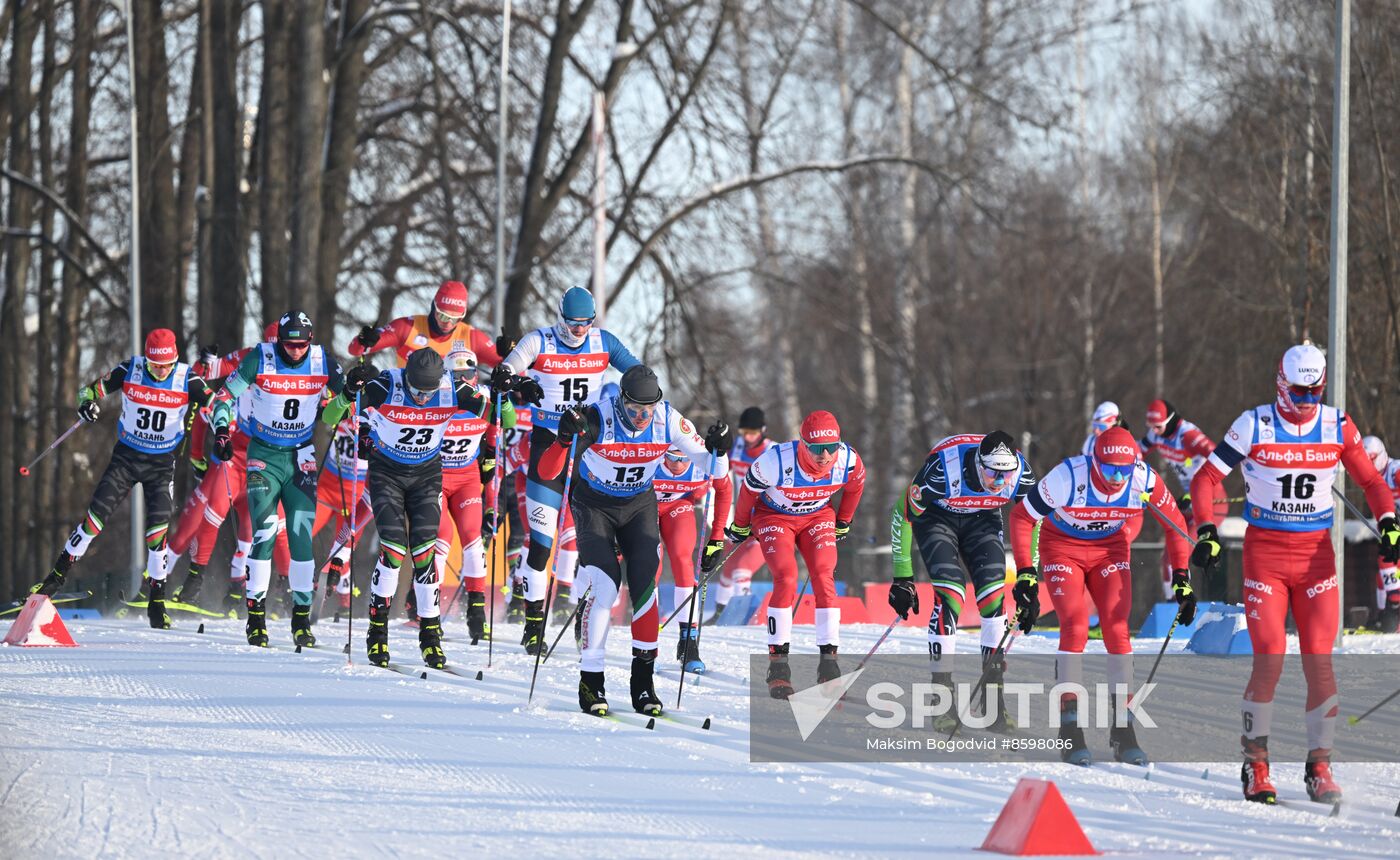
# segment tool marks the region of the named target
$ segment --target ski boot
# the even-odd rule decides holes
[[[525,584],[522,580],[518,580],[513,583],[510,600],[507,606],[506,623],[524,623],[526,613]]]
[[[790,648],[789,644],[785,643],[781,645],[769,645],[769,664],[765,679],[769,689],[770,696],[775,699],[787,699],[793,695],[795,691],[791,682],[791,670],[788,660]]]
[[[171,619],[165,611],[165,581],[151,579],[150,584],[150,592],[147,607],[148,620],[152,629],[170,629],[172,625]]]
[[[202,584],[202,569],[199,565],[191,563],[188,570],[187,575],[182,585],[173,592],[172,597],[174,601],[193,605]]]
[[[491,636],[491,628],[487,622],[485,604],[485,593],[468,591],[467,596],[467,608],[466,617],[472,646],[483,640],[489,640]]]
[[[444,652],[441,646],[442,628],[439,618],[420,618],[418,635],[421,653],[424,663],[432,669],[444,669],[447,663]]]
[[[606,716],[609,712],[609,707],[605,694],[605,680],[603,672],[597,672],[581,671],[578,691],[580,708],[583,712],[599,716]]]
[[[367,656],[370,662],[377,666],[384,667],[388,666],[390,660],[388,646],[388,632],[387,624],[390,612],[390,605],[388,600],[378,595],[372,595],[368,611],[369,615],[368,631],[366,639]]]
[[[229,589],[224,599],[224,604],[223,608],[226,615],[231,618],[246,618],[246,578],[231,578],[229,582]]]
[[[521,641],[527,654],[536,655],[545,647],[543,640],[545,618],[544,601],[530,601],[526,604],[525,623]]]
[[[817,677],[818,684],[822,684],[840,677],[842,675],[837,659],[838,646],[833,644],[819,645],[821,655],[818,666]]]
[[[1309,760],[1305,765],[1305,786],[1310,800],[1320,803],[1336,804],[1342,801],[1342,790],[1334,780],[1330,765],[1330,753],[1321,750],[1310,753]]]
[[[1241,740],[1244,759],[1241,772],[1244,797],[1248,801],[1271,805],[1276,803],[1276,789],[1271,780],[1267,746],[1268,736],[1251,739],[1242,736]]]
[[[715,605],[715,611],[709,618],[705,619],[701,622],[701,626],[716,626],[728,603],[722,603],[717,601]]]
[[[683,664],[683,671],[695,674],[704,674],[706,668],[704,663],[700,658],[698,648],[698,626],[681,621],[679,638],[677,644],[677,661]]]
[[[633,707],[636,712],[652,717],[661,716],[664,706],[654,690],[653,672],[655,659],[657,655],[656,649],[644,650],[634,648],[631,669],[630,689]]]
[[[941,734],[951,734],[959,727],[960,723],[957,700],[956,685],[950,672],[933,672],[931,676],[931,684],[946,688],[948,699],[950,703],[948,710],[934,717],[932,725],[933,730]]]
[[[1136,737],[1133,723],[1129,722],[1126,726],[1111,728],[1109,740],[1116,761],[1144,767],[1148,765],[1149,760],[1146,754],[1141,748]]]
[[[60,558],[44,579],[32,586],[29,590],[29,594],[41,594],[51,597],[60,591],[66,578],[66,572],[75,559],[65,551],[61,553]]]
[[[1389,591],[1386,596],[1386,606],[1379,611],[1378,627],[1381,633],[1392,634],[1400,631],[1400,591]]]
[[[310,614],[311,607],[298,605],[293,608],[291,619],[291,629],[294,643],[298,647],[315,647],[316,639],[312,631],[312,624]]]
[[[573,610],[569,600],[571,593],[571,583],[558,583],[558,589],[553,601],[553,620],[558,624],[566,624]]]
[[[269,643],[269,637],[266,625],[265,599],[245,598],[247,619],[245,629],[248,644],[259,647],[267,647]]]
[[[1093,761],[1093,757],[1085,741],[1083,729],[1078,725],[1077,714],[1077,709],[1062,709],[1060,716],[1061,722],[1058,737],[1060,741],[1067,742],[1067,746],[1062,747],[1060,751],[1062,761],[1079,766],[1088,767]]]
[[[986,716],[989,699],[994,697],[997,704],[997,711],[992,722],[985,730],[1000,733],[1006,733],[1017,727],[1011,716],[1004,690],[1005,655],[995,655],[995,649],[984,647],[983,652],[984,665],[987,677],[979,696],[981,713]]]

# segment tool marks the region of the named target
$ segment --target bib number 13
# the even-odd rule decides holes
[[[615,467],[615,478],[616,482],[626,484],[636,483],[641,481],[646,469],[642,466],[620,467]]]

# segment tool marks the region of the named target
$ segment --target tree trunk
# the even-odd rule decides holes
[[[31,261],[30,239],[22,237],[5,236],[4,296],[0,301],[0,339],[7,345],[0,353],[0,403],[6,404],[6,413],[0,420],[0,495],[5,501],[0,514],[0,592],[13,595],[21,584],[17,579],[20,563],[29,571],[28,559],[20,554],[25,512],[33,509],[32,481],[17,479],[17,468],[28,459],[27,427],[31,421],[29,350],[24,328],[24,303]],[[8,86],[7,109],[10,117],[9,140],[9,169],[29,177],[33,163],[29,121],[35,105],[30,85],[34,44],[37,34],[39,1],[9,0],[13,18],[8,81],[26,84]],[[15,182],[10,182],[6,214],[6,226],[27,231],[32,227],[33,193]]]
[[[916,429],[911,367],[916,366],[914,291],[917,262],[917,169],[906,166],[901,180],[900,211],[901,260],[897,262],[892,294],[895,356],[891,364],[891,393],[893,401],[890,415],[888,449],[889,460],[887,497],[894,498],[902,492],[907,481],[906,456],[909,434]],[[902,50],[896,81],[896,106],[901,155],[912,158],[914,117],[913,78],[914,50],[907,43]],[[900,29],[908,29],[911,25],[904,23]]]
[[[334,317],[321,317],[319,307],[308,307],[313,303],[319,304],[317,284],[317,246],[321,236],[323,152],[326,116],[326,92],[324,82],[324,2],[318,1],[299,4],[293,16],[290,46],[298,60],[296,73],[291,79],[292,126],[290,162],[292,166],[290,212],[291,244],[285,307],[265,307],[265,316],[279,315],[292,306],[317,314],[323,337],[330,341],[334,334]],[[265,173],[274,166],[266,159],[260,167]],[[268,154],[279,151],[265,145],[263,151]],[[270,133],[272,128],[264,126],[264,133]]]
[[[45,378],[52,381],[54,330],[56,253],[51,243],[55,233],[55,206],[46,196],[40,199],[39,229],[47,239],[41,245],[38,278],[38,336],[35,345],[36,370]],[[57,81],[56,56],[55,10],[50,4],[44,24],[44,47],[38,108],[40,181],[47,188],[55,188],[54,162],[52,149],[53,95]],[[19,537],[37,547],[49,544],[54,524],[55,465],[51,458],[40,465],[30,479],[34,483],[35,501],[28,527]],[[36,389],[37,411],[34,425],[34,440],[47,440],[57,435],[55,429],[57,405],[62,396],[50,385],[38,385]],[[34,554],[24,547],[19,547],[20,558],[29,557]]]
[[[337,64],[329,100],[324,167],[321,179],[321,216],[316,254],[315,313],[325,340],[333,336],[337,319],[336,290],[340,266],[340,243],[343,230],[349,183],[356,159],[357,116],[362,86],[367,75],[365,52],[371,27],[361,27],[352,39],[349,34],[368,11],[370,0],[343,0],[341,10],[335,56]]]
[[[243,340],[245,279],[239,216],[241,163],[239,140],[241,113],[236,86],[238,47],[237,6],[211,0],[209,11],[209,48],[213,130],[212,134],[213,150],[212,212],[210,227],[210,259],[213,312],[212,338],[221,344],[239,345]]]
[[[280,0],[263,3],[263,57],[262,84],[259,115],[259,241],[261,276],[262,320],[266,321],[290,307],[290,252],[289,171],[291,164],[288,121],[290,86],[288,70],[290,35],[288,5]],[[319,63],[302,63],[314,67],[319,73]]]
[[[183,291],[175,284],[179,263],[173,159],[168,111],[169,81],[161,0],[137,0],[133,4],[136,47],[136,93],[138,112],[137,152],[140,169],[140,234],[142,317],[142,332],[159,327],[179,329],[183,313]]]
[[[190,264],[195,252],[196,222],[196,194],[201,182],[202,131],[204,127],[202,117],[207,44],[201,28],[198,34],[184,127],[181,132],[181,140],[175,217],[178,255],[175,283],[183,300],[187,289]],[[172,326],[181,336],[185,334],[181,320]],[[198,344],[197,328],[188,335]]]

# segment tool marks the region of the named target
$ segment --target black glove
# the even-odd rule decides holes
[[[361,328],[356,337],[356,341],[366,350],[372,349],[378,342],[380,338],[380,334],[379,330],[371,326],[366,325]]]
[[[1377,520],[1377,530],[1379,534],[1379,555],[1382,560],[1392,564],[1400,562],[1400,525],[1397,525],[1396,517],[1392,515],[1384,515]]]
[[[206,367],[212,367],[214,363],[218,358],[220,354],[219,346],[216,343],[201,347],[199,359]]]
[[[850,527],[850,523],[845,521],[837,520],[834,529],[836,542],[844,541],[849,535]]]
[[[920,604],[917,589],[912,577],[893,580],[888,595],[888,602],[901,619],[907,620],[911,612],[915,614],[919,612]]]
[[[220,461],[227,462],[233,460],[233,446],[228,426],[222,425],[215,428],[215,434],[213,440],[213,453]]]
[[[588,430],[588,423],[586,417],[581,409],[577,407],[569,407],[562,413],[556,435],[560,445],[569,446],[577,435]]]
[[[489,381],[489,385],[494,394],[505,394],[514,390],[514,374],[506,364],[502,363],[495,366],[492,370]]]
[[[100,415],[100,406],[97,400],[84,400],[78,407],[77,411],[80,418],[84,421],[90,423],[96,422]]]
[[[374,445],[370,427],[368,421],[361,421],[358,426],[357,445],[357,458],[362,460],[367,458],[374,449]]]
[[[704,440],[707,450],[712,454],[717,456],[728,453],[733,445],[733,435],[728,425],[722,421],[717,421],[708,428]]]
[[[719,565],[723,557],[724,540],[709,540],[705,545],[701,562],[701,572],[708,574],[714,571]]]
[[[1013,597],[1016,607],[1015,623],[1025,635],[1031,633],[1039,614],[1038,571],[1034,566],[1019,568],[1013,592]]]
[[[495,348],[498,356],[503,360],[512,352],[518,343],[518,338],[504,333],[495,339]]]
[[[1189,570],[1177,569],[1172,571],[1171,586],[1179,607],[1177,618],[1180,624],[1188,625],[1192,623],[1196,612],[1197,600],[1190,583]]]
[[[536,405],[540,404],[544,396],[543,387],[534,379],[527,376],[520,376],[515,378],[514,391],[517,396],[517,401],[525,404]]]
[[[343,392],[348,398],[354,398],[363,388],[366,384],[379,376],[380,372],[373,364],[361,363],[353,366],[346,374]]]
[[[1201,570],[1209,576],[1214,574],[1221,562],[1222,550],[1215,524],[1207,523],[1197,529],[1197,541],[1190,557],[1190,563]]]
[[[496,532],[497,528],[497,517],[495,509],[490,507],[485,507],[483,511],[481,525],[481,537],[484,543],[489,543]]]
[[[735,523],[728,526],[725,530],[726,538],[731,542],[737,544],[741,543],[749,538],[752,531],[752,527],[748,525],[744,526]]]

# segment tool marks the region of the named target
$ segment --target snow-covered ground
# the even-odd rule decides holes
[[[359,627],[352,668],[340,652],[345,625],[319,624],[323,647],[300,655],[240,645],[241,625],[220,621],[198,635],[191,620],[172,631],[152,631],[136,620],[69,623],[82,648],[0,650],[0,851],[5,858],[185,856],[266,857],[502,855],[532,856],[973,856],[1019,776],[1054,779],[1097,848],[1117,856],[1396,856],[1400,851],[1400,765],[1337,765],[1348,800],[1337,817],[1304,799],[1299,765],[1280,765],[1274,773],[1286,805],[1268,809],[1241,801],[1237,763],[1214,765],[1157,765],[1148,781],[1142,769],[1121,765],[759,765],[748,762],[746,684],[749,651],[761,649],[761,628],[706,628],[703,649],[713,675],[686,687],[684,711],[717,718],[710,732],[662,721],[654,731],[598,720],[576,712],[574,662],[566,644],[542,672],[534,706],[524,705],[532,662],[518,646],[518,628],[503,627],[489,681],[423,680],[365,666]],[[626,707],[626,636],[613,636],[609,691],[615,707]],[[447,654],[457,667],[485,667],[485,646],[469,647],[454,623]],[[843,653],[863,654],[883,628],[845,627]],[[922,631],[899,628],[882,650],[923,653]],[[395,656],[416,666],[416,635],[398,627],[390,636]],[[1400,651],[1400,635],[1351,639],[1350,651]],[[677,670],[668,660],[657,689],[669,704],[675,700]],[[809,628],[797,628],[795,651],[812,651]],[[1022,650],[1054,650],[1054,640],[1030,638]],[[279,623],[273,641],[287,642]]]

